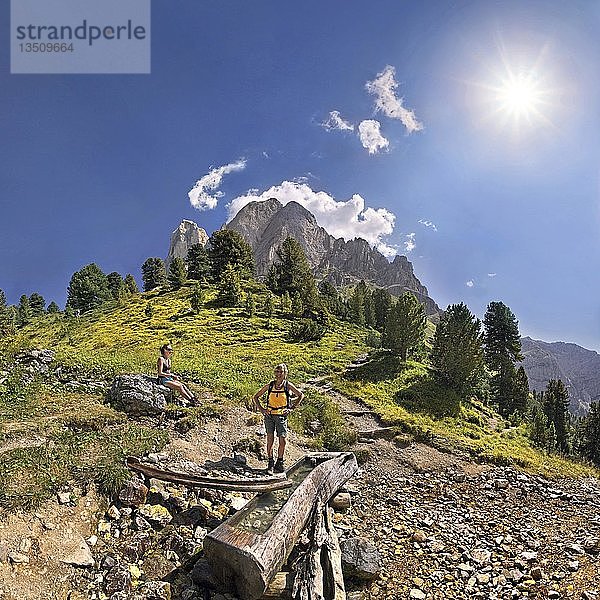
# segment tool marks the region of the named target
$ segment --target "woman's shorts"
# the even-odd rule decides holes
[[[166,382],[171,381],[174,379],[171,377],[159,377],[158,380],[158,384],[160,385],[164,385]]]
[[[265,427],[267,434],[272,434],[276,432],[278,437],[286,437],[288,432],[287,417],[286,415],[279,415],[265,414],[264,419]]]

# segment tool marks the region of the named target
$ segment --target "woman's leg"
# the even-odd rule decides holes
[[[175,391],[179,392],[185,399],[190,400],[194,399],[192,395],[186,392],[186,388],[181,382],[172,380],[168,381],[163,384]]]

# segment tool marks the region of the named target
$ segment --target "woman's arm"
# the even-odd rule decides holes
[[[253,402],[258,411],[263,413],[266,412],[266,409],[260,405],[259,400],[262,395],[269,389],[269,384],[265,384],[259,391],[257,391],[253,397]]]
[[[288,387],[291,391],[295,397],[295,402],[291,403],[291,408],[295,408],[301,403],[304,398],[304,393],[298,390],[292,383],[288,382]]]
[[[165,363],[163,358],[159,357],[157,361],[157,365],[158,377],[167,377],[171,376],[170,374],[166,373],[163,371],[164,365]]]

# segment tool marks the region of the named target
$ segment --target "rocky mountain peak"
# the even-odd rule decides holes
[[[188,251],[191,246],[198,243],[206,245],[209,237],[204,229],[200,228],[195,222],[184,219],[176,229],[171,234],[169,250],[165,263],[167,273],[170,265],[174,258],[179,257],[185,259]]]
[[[329,279],[338,285],[357,283],[362,279],[388,289],[391,293],[399,295],[405,291],[411,291],[425,304],[428,314],[440,313],[440,309],[428,295],[427,290],[414,274],[412,265],[405,256],[397,256],[391,263],[365,240],[359,237],[348,241],[333,236],[317,223],[315,216],[299,203],[290,202],[283,206],[275,197],[263,202],[252,202],[242,208],[225,227],[238,231],[251,245],[255,254],[258,276],[265,276],[276,255],[276,250],[287,237],[295,238],[302,246],[316,276]]]

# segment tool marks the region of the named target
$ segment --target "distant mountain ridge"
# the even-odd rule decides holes
[[[538,391],[544,390],[550,379],[561,379],[569,391],[571,411],[576,414],[584,414],[588,410],[591,403],[600,401],[600,354],[572,343],[558,342],[551,343],[538,340],[534,340],[529,337],[522,337],[523,366],[528,376],[530,389],[534,389]]]
[[[301,244],[316,276],[326,278],[339,285],[356,283],[362,279],[387,289],[393,294],[399,295],[405,291],[412,291],[425,306],[429,315],[439,313],[440,309],[414,274],[412,265],[405,256],[396,256],[391,263],[376,249],[371,247],[366,240],[359,238],[347,241],[333,236],[318,224],[313,214],[298,203],[292,202],[284,205],[274,197],[262,202],[252,202],[243,207],[225,227],[239,232],[251,245],[255,254],[258,276],[265,276],[276,255],[276,250],[287,237],[293,237]]]

